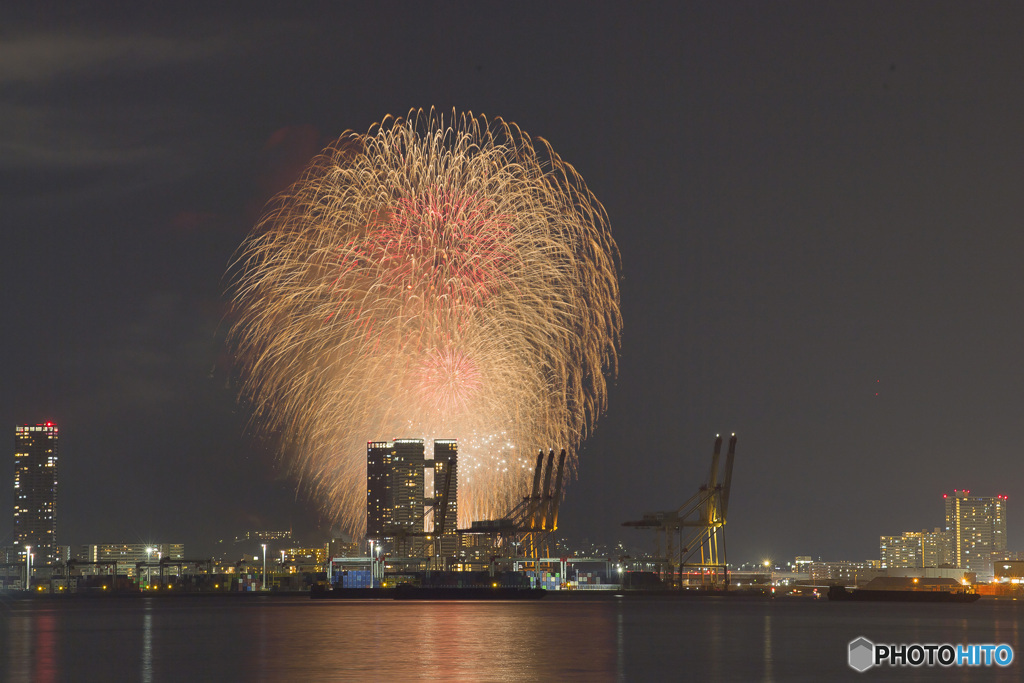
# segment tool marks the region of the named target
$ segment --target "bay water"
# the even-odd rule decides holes
[[[312,600],[304,596],[210,596],[67,598],[0,597],[0,681],[21,682],[96,681],[485,681],[646,681],[1013,680],[1024,678],[1020,633],[1024,602],[986,599],[973,604],[838,603],[800,598],[617,596],[550,596],[540,601],[468,601]],[[1016,656],[1008,667],[877,667],[859,674],[847,665],[847,645],[860,635],[875,643],[1008,644]]]

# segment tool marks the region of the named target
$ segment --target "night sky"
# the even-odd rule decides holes
[[[53,420],[61,426],[59,543],[183,542],[197,554],[248,529],[293,527],[304,534],[323,526],[315,508],[275,464],[273,445],[254,438],[236,394],[225,344],[227,265],[264,205],[321,147],[347,129],[363,131],[384,116],[430,106],[504,117],[545,140],[579,171],[606,209],[621,252],[623,335],[619,375],[610,390],[608,410],[580,453],[580,470],[562,507],[560,530],[568,536],[654,547],[650,536],[620,523],[682,504],[705,478],[715,433],[739,434],[727,539],[733,562],[807,554],[826,559],[877,559],[879,536],[943,525],[942,492],[1009,495],[1009,547],[1024,550],[1022,395],[1024,208],[1024,10],[1004,4],[918,2],[796,3],[380,3],[307,11],[245,3],[229,10],[177,3],[171,16],[128,2],[116,11],[79,2],[4,11],[0,26],[0,200],[2,279],[0,415],[13,454],[15,425]],[[0,487],[0,546],[11,542],[12,489]]]

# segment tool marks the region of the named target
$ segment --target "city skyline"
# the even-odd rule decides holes
[[[463,546],[452,533],[458,526],[458,441],[454,439],[431,439],[432,457],[426,458],[426,439],[400,438],[387,441],[369,441],[366,448],[366,541],[376,545],[378,553],[417,556],[454,557]],[[1015,560],[1024,553],[1007,547],[1006,495],[971,496],[968,489],[953,489],[953,495],[943,493],[945,527],[880,536],[879,559],[862,561],[843,554],[823,559],[818,553],[816,563],[841,567],[839,577],[851,567],[879,569],[948,568],[973,572],[985,581],[994,574],[995,560]],[[138,560],[144,554],[162,551],[180,560],[183,545],[146,542],[61,545],[41,542],[40,538],[56,539],[57,425],[48,423],[15,427],[14,472],[15,505],[14,512],[15,544],[5,547],[7,562],[23,563],[25,543],[41,556],[43,568],[72,559],[94,562],[120,556],[126,562]],[[290,531],[248,531],[233,540],[237,544],[243,542],[294,540]],[[630,543],[636,559],[656,557],[659,541],[648,533],[650,544],[638,539]],[[395,543],[395,531],[446,535],[434,545],[424,545],[419,538]],[[555,542],[575,554],[591,541],[563,533]],[[318,532],[325,543],[345,542],[360,546],[360,538],[337,537]],[[748,552],[742,562],[729,563],[733,572],[752,561]],[[751,564],[770,568],[781,564],[769,558]],[[616,541],[621,556],[627,556],[621,537]],[[220,546],[218,556],[225,560],[224,548]],[[443,525],[437,514],[444,509]],[[597,545],[608,545],[607,538]],[[179,549],[169,554],[167,548]]]
[[[877,557],[879,534],[935,527],[921,516],[951,486],[1016,496],[1004,483],[1024,479],[1015,419],[1022,410],[1020,362],[1023,237],[1019,228],[1024,65],[1016,57],[1024,8],[977,8],[957,3],[824,5],[806,2],[781,6],[737,3],[574,7],[547,4],[512,13],[498,4],[321,8],[196,6],[175,13],[108,11],[73,3],[56,12],[16,6],[5,16],[4,73],[0,75],[0,199],[4,207],[1,417],[10,425],[51,421],[61,426],[60,537],[133,542],[181,537],[198,551],[248,528],[292,527],[304,534],[330,525],[274,455],[281,444],[249,423],[257,406],[238,402],[237,366],[224,341],[231,323],[224,273],[270,197],[290,183],[313,156],[347,129],[364,131],[387,115],[421,107],[498,115],[551,144],[602,203],[620,256],[622,335],[616,379],[607,385],[607,409],[579,446],[560,512],[560,527],[580,538],[626,539],[619,525],[651,509],[675,509],[705,476],[707,440],[718,432],[739,434],[745,454],[735,471],[728,526],[730,557]],[[1020,546],[1024,507],[1007,507],[1008,548]],[[526,454],[565,444],[521,443]],[[0,508],[13,509],[13,488],[4,486]],[[0,546],[13,543],[13,529],[0,527]],[[865,495],[889,504],[864,507]]]

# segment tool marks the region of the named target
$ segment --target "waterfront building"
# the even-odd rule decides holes
[[[108,574],[115,561],[117,564],[117,574],[132,577],[136,576],[136,565],[140,563],[155,564],[164,559],[175,561],[184,559],[184,544],[172,543],[141,544],[136,543],[115,543],[111,544],[88,544],[79,546],[75,559],[82,563],[101,563],[97,565],[79,565],[82,575],[101,574]],[[178,573],[176,568],[169,572]]]
[[[388,551],[393,550],[390,541],[403,532],[418,533],[424,531],[424,470],[425,456],[423,439],[396,439],[388,442],[369,442],[367,449],[367,538],[379,544],[384,543]],[[405,553],[412,549],[405,547]]]
[[[953,567],[952,534],[936,527],[933,531],[905,532],[900,536],[881,536],[880,541],[881,567],[888,568]]]
[[[261,563],[264,552],[270,561],[279,556],[281,550],[293,546],[299,542],[294,539],[292,530],[249,530],[235,537],[232,549],[229,551],[235,560],[241,558],[246,559],[258,555]]]
[[[369,539],[379,540],[383,538],[386,530],[392,525],[392,487],[391,465],[394,455],[394,444],[390,442],[369,442],[367,446],[367,497],[366,534]]]
[[[424,439],[395,439],[393,443],[393,455],[391,461],[391,524],[395,528],[416,532],[424,531],[424,484],[425,452]]]
[[[810,563],[809,568],[810,580],[812,584],[854,586],[866,584],[878,576],[886,576],[886,571],[880,568],[878,561],[869,560],[864,562],[849,561],[817,562]]]
[[[279,551],[279,555],[271,560],[274,565],[280,564],[282,571],[293,573],[319,572],[325,569],[328,561],[328,544],[320,547],[300,548],[291,548]]]
[[[435,439],[433,457],[433,485],[435,508],[433,529],[438,543],[438,553],[443,556],[450,557],[456,554],[459,548],[458,535],[458,452],[457,440],[452,439]],[[449,489],[447,493],[447,504],[441,509],[445,481],[449,481]]]
[[[436,533],[443,523],[443,537],[432,547],[444,554],[454,554],[458,546],[458,476],[457,441],[452,439],[438,439],[433,442],[433,458],[426,459],[424,439],[395,439],[391,441],[376,441],[367,443],[367,497],[366,518],[367,538],[379,544],[383,543],[388,551],[394,549],[392,541],[403,532],[417,535],[410,544],[405,544],[402,552],[415,555],[421,554],[426,547],[419,539],[429,533]],[[447,505],[440,507],[446,481],[449,481]],[[426,475],[430,475],[430,499],[426,495]],[[432,516],[427,515],[428,506],[435,507]],[[434,523],[428,527],[428,520]]]
[[[13,539],[23,562],[26,547],[31,549],[33,567],[53,566],[58,560],[57,541],[58,427],[51,422],[42,424],[17,426],[15,434]]]
[[[880,556],[882,568],[912,568],[921,566],[921,534],[917,532],[905,532],[900,536],[880,536]]]
[[[360,557],[366,555],[366,549],[360,547],[362,545],[347,534],[342,533],[337,537],[331,539],[328,545],[330,557]]]
[[[993,555],[1007,550],[1006,521],[1006,496],[971,496],[969,490],[954,490],[953,495],[943,494],[945,509],[946,531],[952,535],[952,556],[956,566],[976,573],[982,577],[993,577]]]
[[[935,527],[932,533],[924,530],[921,533],[921,545],[922,567],[934,567],[938,568],[955,566],[955,559],[953,553],[954,541],[952,533]]]

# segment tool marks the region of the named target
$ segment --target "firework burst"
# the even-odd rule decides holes
[[[349,131],[315,158],[293,186],[278,196],[243,246],[231,277],[236,317],[230,336],[239,364],[242,397],[253,404],[255,423],[265,432],[281,436],[281,454],[299,480],[332,516],[358,534],[365,526],[365,442],[396,437],[459,438],[460,522],[502,512],[520,493],[535,448],[567,447],[574,451],[606,406],[606,375],[616,371],[620,327],[616,248],[603,210],[577,173],[542,140],[534,141],[513,124],[462,113],[447,120],[434,111],[412,110],[406,118],[388,118],[364,134]]]

